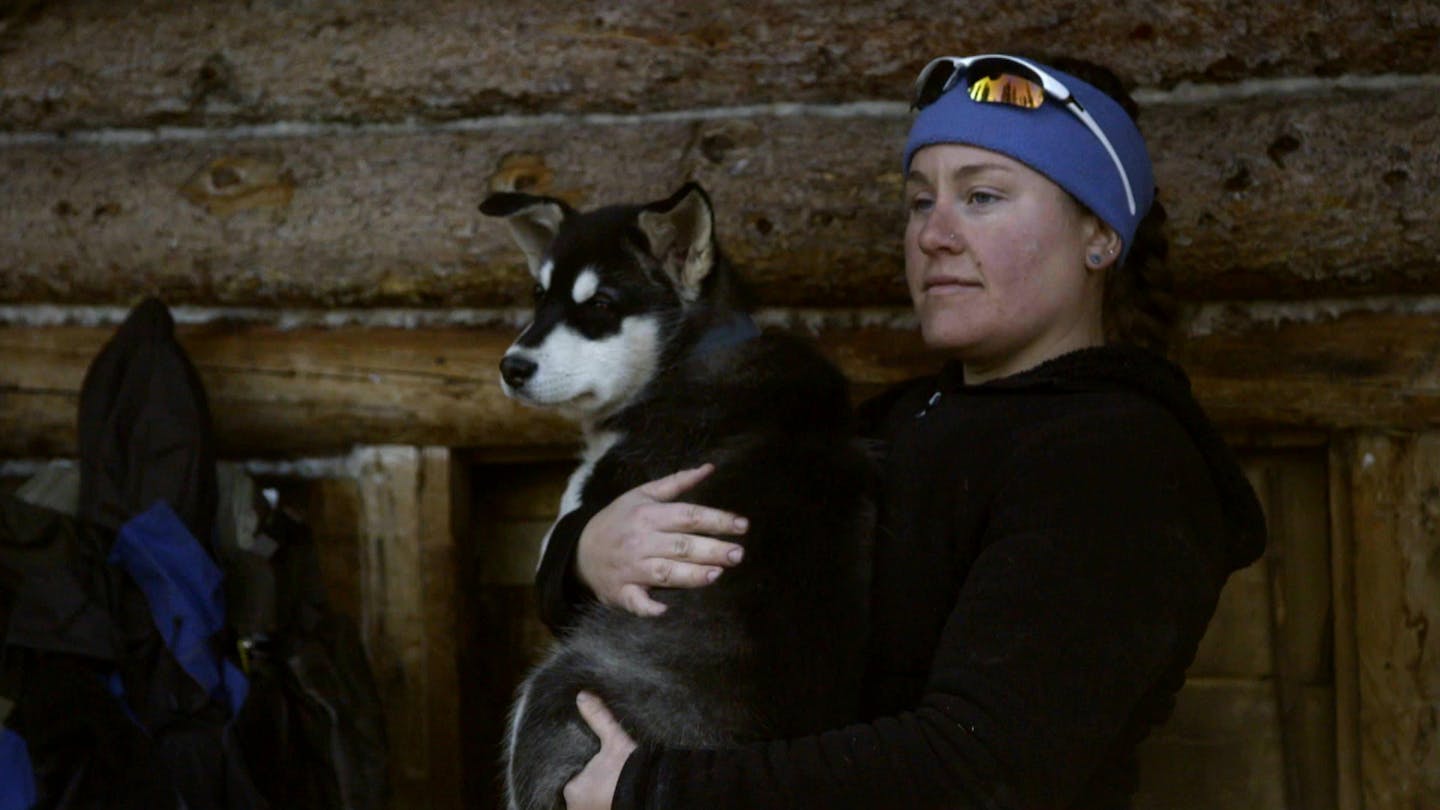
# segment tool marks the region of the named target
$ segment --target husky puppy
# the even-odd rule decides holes
[[[563,807],[562,788],[599,749],[574,706],[578,690],[599,694],[636,742],[678,747],[718,747],[816,732],[855,719],[865,627],[868,545],[874,519],[872,466],[851,436],[846,379],[813,348],[795,337],[759,333],[745,312],[738,281],[716,246],[712,204],[693,182],[663,201],[578,212],[559,199],[516,193],[492,194],[480,207],[486,215],[505,217],[536,281],[534,318],[501,360],[502,385],[507,395],[529,405],[556,409],[580,421],[586,443],[581,464],[569,481],[559,513],[602,506],[639,484],[709,461],[717,470],[683,498],[749,517],[744,561],[707,587],[655,591],[668,610],[653,619],[598,604],[587,609],[519,688],[505,754],[510,808],[540,810]]]

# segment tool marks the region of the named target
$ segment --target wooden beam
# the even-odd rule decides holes
[[[1213,418],[1223,425],[1262,427],[1362,428],[1367,426],[1440,427],[1440,360],[1433,349],[1440,344],[1440,321],[1424,307],[1362,310],[1327,314],[1324,304],[1277,315],[1236,306],[1205,330],[1182,341],[1175,350],[1176,361],[1189,372],[1197,394]]]
[[[410,330],[397,329],[297,330],[218,325],[181,329],[182,342],[199,369],[208,393],[223,452],[240,457],[345,453],[355,444],[542,446],[573,441],[574,429],[561,419],[519,408],[504,398],[498,387],[498,361],[516,331],[511,328]],[[73,455],[76,405],[86,367],[111,331],[80,326],[32,329],[0,329],[0,445],[11,456]]]
[[[429,0],[420,15],[404,4],[300,2],[249,6],[221,3],[178,6],[163,0],[133,0],[122,5],[52,1],[25,20],[6,20],[6,57],[0,64],[0,120],[6,128],[65,130],[79,127],[249,123],[266,120],[376,120],[437,119],[510,113],[696,109],[750,101],[830,102],[839,99],[900,99],[927,58],[996,49],[1066,53],[1107,62],[1144,87],[1170,87],[1180,82],[1341,73],[1399,74],[1432,72],[1440,12],[1430,3],[1393,4],[1382,11],[1369,0],[1332,0],[1323,4],[1224,3],[1219,0],[1078,0],[1060,10],[1041,5],[1022,8],[991,0],[918,9],[898,1],[855,3],[838,0],[751,3],[545,4]]]
[[[239,306],[507,306],[525,302],[532,284],[504,226],[475,209],[489,189],[520,187],[563,195],[580,206],[658,199],[691,178],[705,183],[717,204],[718,236],[767,304],[775,306],[904,306],[900,143],[909,118],[903,113],[722,114],[687,117],[507,121],[471,130],[319,130],[305,134],[229,132],[135,142],[73,136],[51,141],[0,140],[8,204],[0,209],[0,302],[125,304],[152,292],[176,304]],[[1400,88],[1357,94],[1290,95],[1156,108],[1143,119],[1170,219],[1171,257],[1180,293],[1189,300],[1440,292],[1440,196],[1440,165],[1414,146],[1440,140],[1440,93]]]
[[[517,331],[513,326],[397,328],[285,329],[266,324],[219,322],[181,327],[179,334],[208,391],[223,453],[234,458],[346,453],[358,444],[398,444],[521,450],[569,446],[578,439],[574,426],[558,417],[518,405],[502,396],[496,378],[499,359]],[[1228,431],[1303,429],[1325,431],[1371,426],[1420,429],[1440,427],[1440,322],[1425,312],[1365,311],[1282,323],[1241,313],[1183,342],[1175,352],[1206,409]],[[74,420],[85,369],[113,330],[81,326],[28,327],[0,325],[0,457],[42,457],[75,455]],[[932,372],[940,364],[901,317],[892,325],[867,325],[838,316],[814,327],[810,333],[851,379],[857,399],[910,376]]]
[[[1440,621],[1440,453],[1440,431],[1415,434],[1362,434],[1355,443],[1349,465],[1354,544],[1354,576],[1359,684],[1360,758],[1364,809],[1395,810],[1440,806],[1440,745],[1436,745],[1436,719],[1440,714]]]
[[[556,416],[520,406],[505,398],[498,385],[498,361],[518,330],[509,326],[419,329],[284,329],[256,325],[214,324],[180,328],[181,341],[197,366],[208,392],[223,454],[244,457],[345,453],[353,445],[374,443],[503,448],[572,445],[579,437],[574,425]],[[74,419],[85,370],[112,330],[88,327],[0,327],[0,456],[40,457],[75,454]],[[825,343],[866,393],[904,377],[909,370],[922,367],[924,352],[912,334],[879,328],[861,328],[839,333]]]

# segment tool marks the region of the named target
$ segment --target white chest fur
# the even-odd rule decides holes
[[[556,522],[580,506],[581,500],[581,493],[593,470],[595,465],[623,436],[617,432],[601,432],[587,435],[586,445],[580,457],[580,463],[569,478],[557,512]],[[542,542],[538,560],[542,560],[555,527],[553,523]]]

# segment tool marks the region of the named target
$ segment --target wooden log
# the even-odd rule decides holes
[[[1140,119],[1156,163],[1157,183],[1171,217],[1168,223],[1177,288],[1183,296],[1206,299],[1235,298],[1299,299],[1384,292],[1409,293],[1434,291],[1437,256],[1423,221],[1440,219],[1440,204],[1430,190],[1440,183],[1440,158],[1427,145],[1440,141],[1440,93],[1432,89],[1414,95],[1425,98],[1381,112],[1359,95],[1261,97],[1238,102],[1157,109]],[[1398,100],[1404,91],[1375,98]]]
[[[1190,374],[1195,388],[1211,417],[1221,424],[1266,427],[1362,428],[1366,426],[1423,427],[1436,425],[1440,414],[1440,363],[1433,350],[1440,341],[1440,323],[1422,301],[1388,308],[1330,312],[1328,303],[1277,310],[1266,306],[1221,308],[1203,328],[1196,329],[1176,347],[1175,358]]]
[[[503,448],[560,447],[577,442],[577,428],[557,416],[521,406],[505,398],[498,385],[498,361],[518,330],[510,326],[423,329],[285,330],[270,326],[217,324],[181,328],[182,343],[197,366],[206,386],[223,454],[245,458],[345,453],[355,444],[381,443]],[[88,327],[0,328],[0,456],[39,457],[74,455],[74,419],[85,370],[112,330]],[[857,382],[858,393],[871,393],[920,366],[924,353],[912,333],[862,327],[825,341]]]
[[[287,330],[214,324],[182,331],[184,346],[199,368],[208,393],[224,454],[240,457],[345,453],[355,444],[374,443],[514,446],[571,442],[574,429],[562,420],[533,411],[522,412],[498,391],[498,361],[516,331],[510,328],[428,330]],[[74,455],[73,423],[85,369],[111,330],[77,327],[31,330],[0,329],[0,438],[10,456]]]
[[[386,711],[393,808],[459,808],[463,797],[460,769],[459,690],[456,638],[457,631],[455,533],[450,455],[446,448],[368,447],[355,452],[363,516],[362,627]]]
[[[1007,50],[1059,52],[1105,61],[1143,86],[1166,87],[1182,81],[1367,73],[1433,72],[1440,13],[1431,2],[1385,4],[1348,0],[1306,5],[1177,0],[1016,5],[999,2],[936,3],[920,9],[901,0],[856,4],[840,0],[619,4],[590,1],[552,5],[434,0],[420,4],[296,2],[254,5],[213,2],[180,6],[159,0],[110,4],[73,0],[44,4],[30,16],[6,21],[6,58],[0,62],[0,128],[63,130],[94,126],[254,122],[258,120],[375,120],[434,119],[507,113],[692,109],[748,102],[900,99],[927,58],[941,54]]]
[[[1413,434],[1361,434],[1348,464],[1354,555],[1354,576],[1359,692],[1360,767],[1365,810],[1389,810],[1440,806],[1440,745],[1436,745],[1437,719],[1440,715],[1440,634],[1433,631],[1440,623],[1440,452],[1440,432]]]
[[[518,330],[513,325],[435,326],[416,328],[284,328],[264,323],[218,322],[180,327],[179,334],[208,391],[223,454],[240,458],[343,454],[356,444],[382,443],[484,448],[532,455],[537,447],[550,456],[577,441],[576,428],[559,417],[517,405],[503,396],[496,381],[499,359]],[[1223,428],[1238,431],[1302,428],[1321,431],[1370,426],[1405,428],[1440,427],[1440,323],[1425,311],[1362,311],[1285,321],[1237,308],[1178,346],[1177,359],[1190,374],[1201,403]],[[85,369],[113,330],[104,327],[0,325],[0,458],[73,456],[75,414]],[[856,398],[868,396],[899,380],[933,371],[939,366],[902,315],[870,322],[838,313],[812,321],[796,317],[791,327],[808,332],[851,379]]]
[[[131,141],[102,136],[36,141],[0,138],[8,204],[0,212],[0,302],[124,304],[151,292],[176,303],[234,306],[506,306],[525,302],[532,284],[504,226],[475,211],[487,190],[518,187],[562,195],[581,206],[662,198],[688,178],[702,181],[716,200],[719,238],[769,306],[904,306],[900,153],[907,117],[889,108],[746,113],[655,118],[488,120],[474,129],[320,130],[290,138],[287,130],[217,132]],[[1154,108],[1143,120],[1170,215],[1176,285],[1186,299],[1284,298],[1440,291],[1440,197],[1440,159],[1422,145],[1440,141],[1440,93],[1398,89],[1351,95],[1339,91]]]

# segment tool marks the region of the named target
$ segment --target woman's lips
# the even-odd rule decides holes
[[[967,279],[951,276],[937,276],[925,279],[924,290],[927,294],[954,294],[978,290],[982,288],[982,284],[977,280]]]

